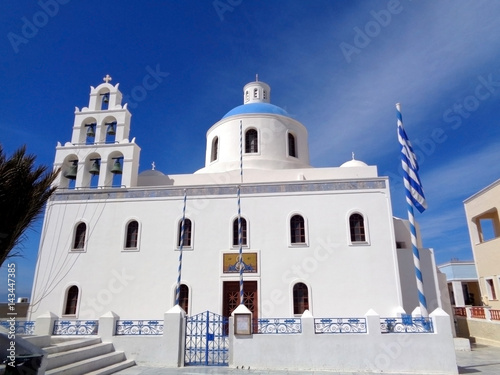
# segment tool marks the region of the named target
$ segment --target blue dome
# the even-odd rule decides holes
[[[285,116],[290,117],[290,115],[283,109],[275,105],[268,103],[248,103],[250,104],[245,104],[234,108],[224,115],[223,118],[225,118],[236,115],[261,113],[266,114],[276,114]]]

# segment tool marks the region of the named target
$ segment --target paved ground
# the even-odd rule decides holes
[[[274,375],[326,375],[330,374],[341,375],[346,374],[341,372],[315,371],[283,371],[236,369],[225,367],[199,367],[169,368],[134,366],[134,367],[121,371],[115,374],[128,375],[172,375],[177,374],[186,375],[211,374],[216,375],[221,374],[240,374],[257,375],[261,374]],[[495,347],[480,345],[474,345],[471,352],[456,351],[459,374],[494,375],[500,375],[500,347]],[[371,375],[371,373],[362,372],[362,375]],[[422,375],[428,374],[418,374]]]

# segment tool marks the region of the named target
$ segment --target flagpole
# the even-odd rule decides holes
[[[415,226],[414,217],[413,207],[410,201],[407,196],[408,216],[410,224],[411,237],[413,257],[416,277],[417,288],[418,292],[419,302],[422,317],[428,318],[428,313],[426,299],[424,294],[423,283],[423,277],[421,272],[420,259],[419,251],[417,245],[417,238]]]
[[[403,127],[400,102],[396,106],[397,112],[398,138],[401,145],[401,157],[404,174],[404,180],[408,217],[410,224],[411,239],[413,256],[419,302],[422,317],[427,318],[428,316],[427,302],[424,294],[423,279],[421,269],[414,215],[414,206],[422,213],[427,207],[423,191],[418,173],[418,164],[410,142]]]
[[[179,250],[178,273],[175,304],[178,305],[180,304],[180,287],[182,271],[182,266],[183,250],[185,231],[185,213],[186,209],[187,191],[188,190],[184,189],[183,208],[182,215],[181,228],[180,239]]]
[[[242,144],[243,140],[242,135],[242,122],[240,119],[240,185],[238,185],[237,197],[238,209],[238,232],[239,254],[239,265],[240,287],[240,305],[244,305],[244,293],[243,272],[244,266],[242,252],[242,234],[241,211],[241,204],[240,200],[241,190],[241,183],[243,182],[242,153],[243,146]]]

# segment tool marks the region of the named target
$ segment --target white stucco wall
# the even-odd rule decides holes
[[[403,299],[403,307],[407,313],[411,313],[415,308],[419,306],[418,293],[412,249],[398,249],[398,260]],[[419,249],[421,270],[423,277],[424,293],[428,307],[428,311],[432,311],[437,308],[442,306],[437,277],[437,270],[435,266],[432,249],[423,249]]]
[[[314,334],[314,318],[302,318],[302,332],[298,334],[256,334],[249,336],[232,335],[230,343],[230,367],[242,366],[257,369],[277,368],[283,370],[330,370],[346,373],[371,373],[458,374],[449,316],[439,309],[431,314],[434,325],[434,333],[397,333],[381,334],[379,328],[379,316],[371,314],[367,317],[368,333],[360,334]]]
[[[245,170],[254,168],[272,170],[309,167],[308,137],[306,128],[299,122],[289,117],[272,114],[244,114],[225,118],[213,125],[207,132],[207,141],[205,167],[195,173],[205,173],[222,172],[240,169],[240,121],[242,122],[243,144],[243,162]],[[258,153],[245,153],[245,132],[250,129],[256,129],[258,136]],[[288,148],[287,135],[290,131],[295,137],[297,157],[288,156]],[[212,142],[215,137],[219,137],[219,150],[217,160],[211,161]]]
[[[310,309],[316,314],[359,315],[374,307],[382,314],[390,315],[400,307],[401,301],[388,188],[369,188],[369,183],[384,184],[384,178],[361,182],[302,182],[295,184],[251,184],[243,186],[241,209],[249,227],[249,245],[244,251],[258,253],[259,273],[244,276],[246,280],[258,280],[259,316],[291,316],[293,304],[291,291],[295,282],[304,282],[309,288]],[[179,253],[176,249],[177,227],[182,217],[182,189],[170,189],[161,189],[108,192],[77,192],[62,194],[49,204],[33,294],[33,317],[48,310],[62,315],[66,288],[74,284],[81,288],[78,318],[85,319],[96,318],[105,311],[112,310],[125,319],[159,319],[165,311],[173,305]],[[220,313],[222,308],[222,281],[238,280],[238,274],[223,274],[222,269],[222,253],[238,253],[232,245],[232,224],[237,212],[236,187],[219,186],[209,190],[225,194],[196,195],[196,186],[188,191],[186,215],[193,223],[193,247],[184,249],[182,280],[190,289],[190,314],[208,310]],[[363,244],[350,244],[348,218],[353,211],[364,215],[368,242]],[[289,219],[296,212],[305,218],[306,245],[289,245]],[[124,251],[125,226],[131,219],[139,221],[139,251]],[[85,251],[71,251],[74,228],[79,221],[87,223],[88,233]]]

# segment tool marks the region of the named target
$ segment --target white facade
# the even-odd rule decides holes
[[[247,222],[243,246],[245,302],[255,317],[300,317],[305,310],[318,317],[362,317],[370,311],[388,317],[411,313],[418,304],[414,274],[406,271],[412,267],[409,233],[403,221],[393,218],[388,177],[378,176],[377,168],[353,159],[339,167],[315,168],[310,166],[306,127],[270,102],[270,86],[255,80],[244,87],[242,105],[230,111],[208,130],[205,167],[192,174],[168,175],[156,170],[138,172],[140,148],[129,137],[131,117],[117,87],[106,82],[91,90],[89,107],[76,111],[71,142],[56,147],[55,166],[63,169],[56,192],[47,207],[32,296],[31,319],[49,312],[66,319],[97,319],[110,311],[124,319],[161,319],[175,304],[180,250],[179,243],[184,197],[186,193],[185,217],[192,225],[186,230],[182,261],[183,307],[192,315],[208,310],[228,317],[237,305],[239,274],[235,269],[239,251],[234,229],[237,218],[237,190],[241,187],[241,217]],[[432,251],[423,252],[423,271],[431,298],[431,310],[440,306],[440,296]],[[117,125],[113,141],[108,139],[109,122]],[[110,96],[107,107],[101,103],[107,92]],[[95,127],[93,137],[88,138],[89,126]],[[101,166],[97,175],[94,166],[95,158]],[[240,171],[240,143],[242,148],[242,175]],[[122,175],[115,168],[116,159],[120,164]]]

